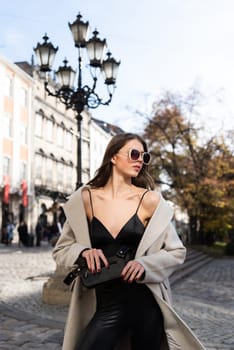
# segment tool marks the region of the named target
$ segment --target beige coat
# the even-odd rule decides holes
[[[148,224],[144,234],[141,240],[135,258],[145,267],[145,279],[140,283],[144,283],[149,287],[161,309],[164,320],[165,338],[161,350],[204,350],[203,346],[188,327],[179,317],[172,308],[171,303],[170,288],[168,278],[177,267],[184,262],[186,251],[175,230],[171,223],[173,215],[173,211],[166,201],[161,197],[157,208]],[[91,246],[89,235],[87,220],[81,194],[83,187],[73,194],[64,206],[64,208],[67,220],[64,225],[63,231],[53,251],[53,256],[57,264],[69,268],[71,268],[82,250]],[[93,316],[96,306],[95,290],[83,288],[78,278],[72,285],[72,295],[65,330],[63,350],[74,350],[78,337]],[[130,348],[127,342],[118,346],[118,350],[129,350]]]

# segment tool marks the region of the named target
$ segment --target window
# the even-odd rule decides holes
[[[83,142],[82,144],[83,150],[82,155],[82,159],[86,162],[90,161],[89,160],[89,147],[88,142]],[[96,151],[98,148],[97,146]]]
[[[43,158],[40,154],[36,154],[35,159],[35,177],[37,178],[41,178],[43,173]]]
[[[71,166],[66,166],[66,182],[67,186],[72,187],[73,185],[72,181],[73,169]]]
[[[66,140],[65,144],[66,148],[68,151],[72,151],[72,134],[70,132],[66,132]]]
[[[50,142],[54,141],[53,140],[53,122],[51,120],[47,120],[46,123],[46,140]]]
[[[42,115],[38,114],[36,114],[35,121],[35,135],[39,137],[42,137],[43,133],[43,119]]]
[[[3,115],[3,136],[6,137],[12,137],[12,119],[10,115],[6,113],[6,114]]]
[[[3,176],[6,175],[8,175],[9,177],[10,173],[10,158],[6,157],[3,157]]]
[[[22,162],[21,161],[20,174],[20,179],[22,180],[27,179],[27,167],[26,163]]]
[[[48,183],[51,184],[53,181],[53,160],[49,158],[47,158],[46,161],[46,178]]]
[[[4,89],[6,96],[11,97],[13,97],[13,82],[11,77],[9,76],[5,76],[5,84],[3,85],[4,87]]]
[[[23,144],[27,144],[27,128],[25,124],[21,124],[20,129],[20,139]]]
[[[63,147],[64,143],[64,129],[62,127],[58,126],[57,131],[57,141],[59,146]]]
[[[21,106],[25,107],[26,108],[27,108],[28,102],[28,93],[26,89],[25,88],[21,88],[19,91],[19,99]]]
[[[61,183],[59,184],[63,183],[63,177],[64,167],[63,163],[59,162],[58,165],[58,169],[57,167],[58,171],[57,177],[58,179],[58,183]]]

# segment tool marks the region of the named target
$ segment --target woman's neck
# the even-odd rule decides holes
[[[120,197],[127,193],[132,192],[135,186],[133,185],[132,184],[131,179],[127,179],[127,180],[123,178],[114,178],[113,176],[108,180],[107,184],[103,187],[103,189],[106,193],[108,192],[113,198],[116,197]]]

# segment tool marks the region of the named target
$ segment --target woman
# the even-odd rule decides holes
[[[126,133],[114,136],[107,147],[102,164],[91,181],[73,194],[64,206],[65,213],[67,219],[61,235],[53,252],[54,258],[57,264],[71,268],[80,256],[86,260],[89,270],[94,273],[101,271],[101,264],[108,268],[108,258],[116,253],[123,246],[131,249],[134,257],[124,266],[120,278],[114,281],[108,282],[93,289],[85,289],[77,278],[73,285],[73,290],[66,327],[63,348],[65,350],[98,350],[127,349],[138,350],[146,349],[195,350],[204,348],[184,323],[179,318],[171,307],[170,292],[168,278],[175,269],[184,262],[186,251],[171,223],[173,211],[159,193],[153,190],[154,184],[147,170],[150,159],[146,144],[142,138],[135,134]]]

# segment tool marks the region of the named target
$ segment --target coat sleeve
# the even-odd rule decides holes
[[[173,273],[177,268],[180,265],[184,262],[186,254],[186,250],[178,236],[174,227],[171,222],[167,227],[162,234],[162,242],[160,250],[155,246],[158,246],[158,242],[155,242],[148,250],[145,255],[135,259],[145,268],[145,275],[143,280],[139,281],[139,283],[161,283]]]
[[[67,220],[64,224],[63,229],[61,235],[58,240],[56,245],[53,250],[52,255],[55,261],[58,266],[63,266],[68,268],[72,267],[75,263],[81,252],[85,249],[90,248],[90,247],[84,245],[78,242],[77,241],[73,231],[72,230]]]

